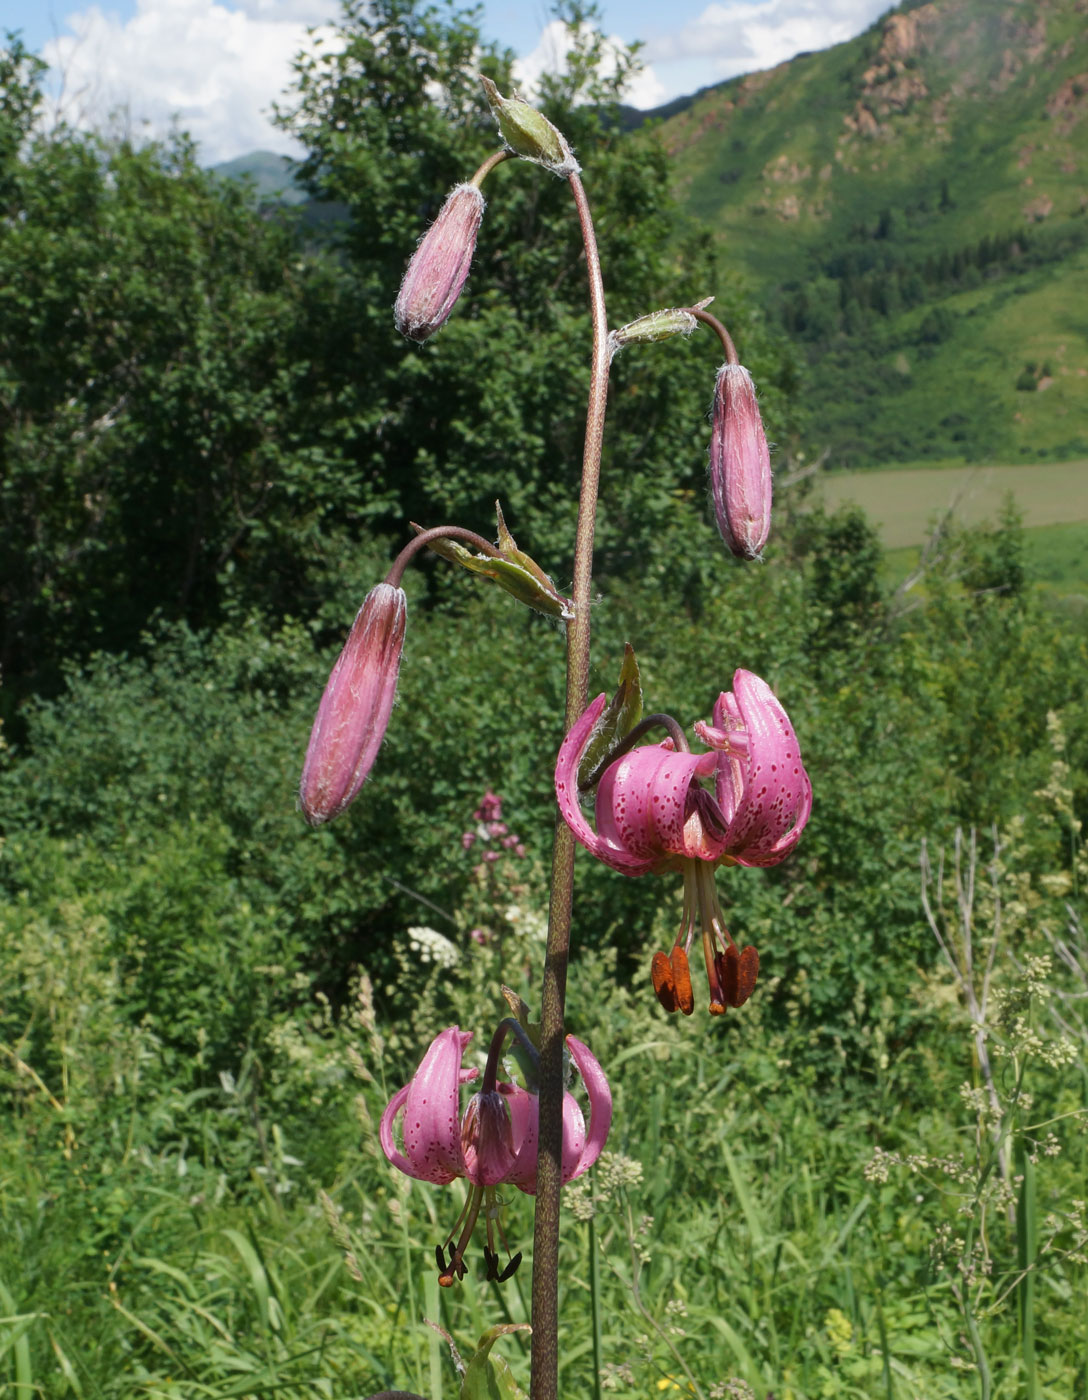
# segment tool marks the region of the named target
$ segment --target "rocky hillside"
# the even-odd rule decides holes
[[[855,40],[704,91],[659,128],[675,166],[677,192],[692,214],[715,230],[729,256],[766,289],[769,310],[804,344],[816,390],[827,390],[827,411],[818,406],[811,430],[815,445],[832,445],[845,465],[952,454],[1021,460],[1033,455],[1088,455],[1088,318],[1080,310],[1088,296],[1088,0],[931,0],[904,4]]]
[[[664,126],[664,140],[676,163],[679,187],[693,211],[725,231],[744,230],[755,244],[766,245],[769,224],[791,226],[804,237],[825,238],[869,211],[876,216],[891,198],[906,212],[956,201],[957,218],[945,222],[945,233],[980,234],[1002,226],[1084,214],[1088,198],[1088,0],[932,0],[898,9],[853,41],[707,90]]]

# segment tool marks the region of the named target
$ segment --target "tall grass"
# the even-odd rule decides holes
[[[804,979],[766,982],[738,1016],[667,1018],[640,977],[623,977],[615,949],[585,953],[571,972],[570,1020],[608,1070],[616,1103],[611,1142],[591,1176],[566,1188],[560,1274],[563,1394],[800,1400],[1068,1399],[1080,1384],[1088,1228],[1083,1201],[1087,948],[1074,902],[1087,874],[1072,824],[1062,871],[1043,864],[1022,822],[994,847],[964,838],[947,858],[974,861],[930,891],[928,909],[949,953],[947,964],[919,972],[902,1008],[842,989],[866,1023],[848,1053],[810,1013]],[[459,1288],[439,1290],[433,1256],[464,1202],[463,1183],[437,1189],[394,1173],[377,1146],[377,1118],[436,1030],[453,1023],[480,1030],[504,1013],[498,970],[529,996],[533,921],[482,948],[468,939],[455,966],[405,965],[414,998],[397,1021],[382,1021],[364,975],[335,1016],[321,999],[301,1002],[241,1056],[237,1073],[184,1094],[155,1072],[157,1045],[144,1031],[125,1032],[111,951],[77,910],[53,932],[64,975],[37,982],[36,1032],[6,1043],[4,1089],[9,1112],[0,1130],[0,1388],[17,1397],[361,1397],[406,1387],[433,1400],[457,1394],[458,1380],[438,1325],[466,1355],[493,1325],[526,1323],[532,1244],[531,1202],[515,1190],[503,1209],[506,1236],[526,1262],[504,1286],[486,1282],[477,1257]],[[1057,721],[1053,773],[1038,801],[1068,825],[1073,821]],[[512,1331],[494,1343],[519,1384],[528,1381],[525,1337]],[[19,977],[20,942],[7,941],[0,976]],[[990,979],[970,1010],[965,978]]]

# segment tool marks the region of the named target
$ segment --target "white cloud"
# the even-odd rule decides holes
[[[800,52],[827,48],[855,36],[891,7],[889,0],[732,0],[708,5],[699,16],[671,34],[648,40],[643,54],[660,68],[668,64],[697,60],[715,75],[705,81],[716,81],[743,72],[770,68]]]
[[[200,143],[202,161],[211,164],[259,148],[298,154],[293,141],[267,121],[271,106],[291,84],[291,60],[306,44],[306,27],[319,26],[337,7],[338,0],[137,0],[136,13],[126,20],[94,3],[66,16],[66,33],[44,44],[42,55],[63,81],[62,110],[67,120],[86,127],[108,125],[111,113],[121,110],[134,129],[161,136],[175,120]],[[889,8],[888,0],[716,0],[685,25],[676,18],[674,32],[649,39],[640,56],[646,65],[629,84],[624,100],[644,109],[743,71],[772,66],[802,50],[823,48],[853,36]],[[535,48],[515,65],[519,85],[530,90],[544,71],[560,71],[571,46],[565,26],[554,20],[543,27]],[[622,41],[613,37],[607,41],[617,51]]]
[[[254,19],[284,21],[313,26],[326,24],[340,13],[339,0],[232,0],[232,8],[242,12]]]
[[[61,109],[66,119],[84,127],[107,125],[112,112],[123,111],[134,128],[146,125],[151,135],[161,135],[175,121],[199,142],[202,162],[212,164],[259,148],[297,154],[293,141],[271,125],[266,114],[291,81],[291,60],[306,42],[306,30],[329,6],[312,0],[241,0],[243,8],[235,10],[209,0],[138,0],[137,12],[127,22],[94,6],[67,16],[68,32],[43,46],[43,57],[64,81]]]
[[[517,60],[514,66],[514,75],[521,90],[531,94],[544,72],[561,72],[565,69],[567,57],[573,47],[571,35],[565,24],[556,19],[544,26],[536,46],[530,54]],[[629,82],[625,89],[623,100],[633,106],[641,108],[653,107],[666,100],[666,88],[649,66],[645,65]],[[615,74],[617,67],[617,54],[625,48],[623,41],[615,37],[605,38],[603,60],[601,70],[605,77]]]

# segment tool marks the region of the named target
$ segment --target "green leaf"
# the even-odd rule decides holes
[[[499,547],[502,558],[480,554],[451,539],[436,539],[427,545],[432,551],[476,574],[490,578],[519,601],[544,614],[569,620],[574,616],[571,601],[559,593],[552,581],[529,556],[518,548],[503,519],[501,510],[496,503],[499,528]],[[423,528],[413,522],[412,529],[422,534]]]
[[[579,769],[579,786],[584,788],[589,777],[605,758],[611,749],[626,737],[642,717],[643,703],[639,669],[633,648],[627,642],[620,674],[619,685],[586,748]]]
[[[480,1339],[477,1350],[467,1364],[461,1387],[461,1400],[525,1400],[525,1394],[517,1384],[506,1361],[500,1357],[492,1358],[489,1353],[493,1344],[500,1336],[517,1331],[532,1331],[527,1324],[502,1324],[489,1329]]]

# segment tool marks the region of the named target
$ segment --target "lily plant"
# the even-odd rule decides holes
[[[485,1277],[501,1282],[518,1266],[501,1230],[499,1188],[508,1185],[536,1196],[532,1288],[531,1400],[558,1400],[559,1199],[561,1187],[594,1164],[608,1135],[613,1105],[604,1071],[583,1042],[565,1031],[565,997],[572,924],[574,858],[577,844],[624,876],[680,873],[684,888],[683,914],[671,951],[654,953],[650,970],[657,998],[668,1011],[694,1012],[688,956],[698,935],[706,967],[711,1015],[744,1004],[754,988],[760,962],[755,947],[737,947],[724,921],[713,874],[718,865],[772,866],[786,859],[796,846],[811,812],[812,790],[792,724],[767,682],[742,669],[714,704],[712,722],[694,725],[704,750],[693,753],[680,725],[666,713],[642,717],[641,688],[630,648],[615,697],[588,701],[593,547],[610,363],[622,349],[710,328],[725,354],[715,382],[709,452],[709,496],[722,542],[739,560],[759,560],[771,526],[772,472],[755,387],[726,327],[706,308],[714,298],[655,310],[610,332],[594,225],[576,157],[560,131],[531,105],[482,81],[503,145],[452,192],[409,260],[395,309],[396,326],[407,338],[422,343],[442,327],[463,295],[485,206],[482,184],[509,161],[530,162],[568,183],[582,235],[592,326],[587,412],[570,597],[514,541],[499,510],[495,543],[459,525],[419,528],[363,604],[319,705],[303,769],[299,805],[314,827],[340,815],[360,794],[377,757],[392,710],[407,621],[402,572],[423,547],[497,584],[520,602],[552,617],[566,630],[567,674],[562,741],[555,766],[556,824],[540,1024],[530,1036],[526,1017],[503,1020],[492,1039],[480,1085],[462,1109],[461,1094],[479,1072],[462,1064],[472,1034],[453,1025],[437,1034],[408,1084],[393,1095],[381,1120],[380,1143],[394,1169],[439,1187],[467,1181],[469,1192],[452,1228],[435,1249],[441,1283],[449,1287],[466,1274],[466,1252],[482,1214],[485,1224]],[[524,1085],[499,1078],[501,1048],[512,1035],[532,1073]],[[589,1126],[565,1081],[572,1065],[581,1077],[590,1106]],[[654,727],[666,730],[661,743],[639,742]],[[499,1242],[509,1259],[500,1269]]]

